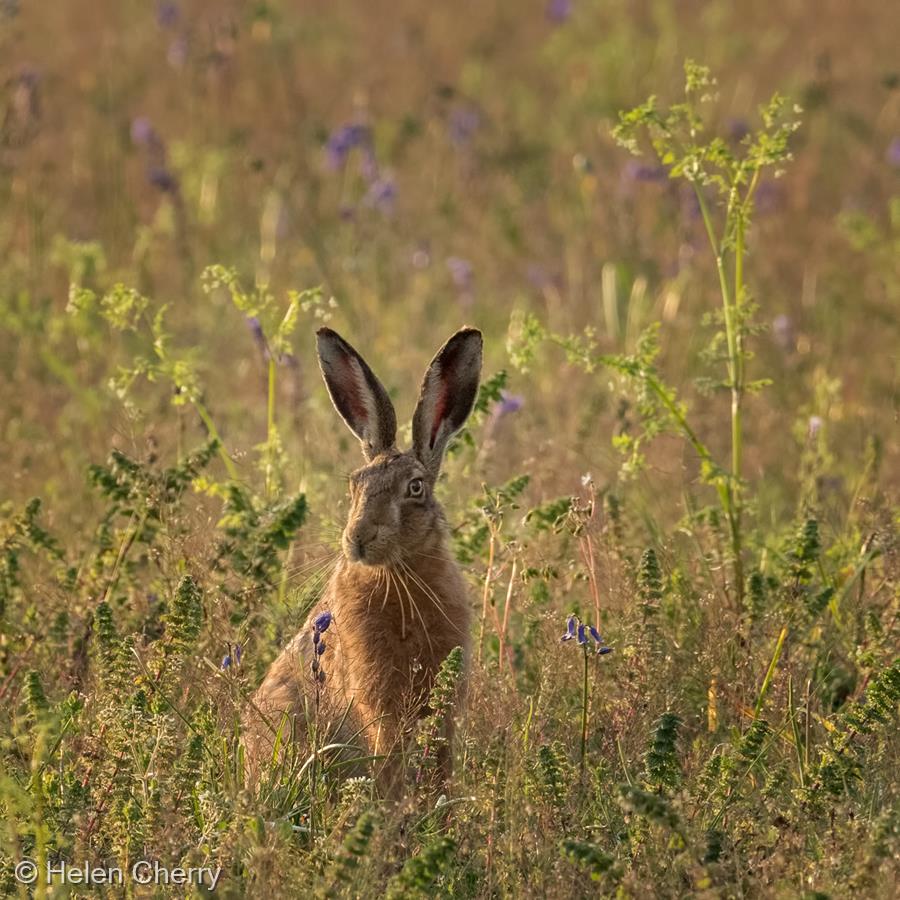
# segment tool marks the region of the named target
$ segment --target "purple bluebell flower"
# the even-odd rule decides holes
[[[232,664],[232,657],[229,653],[228,655],[224,656],[221,663],[220,668],[223,670],[230,668]]]
[[[366,126],[358,124],[346,124],[333,132],[326,143],[326,156],[329,167],[336,170],[340,168],[345,164],[350,153],[353,149],[369,145],[371,140],[370,130]]]
[[[248,316],[246,319],[247,324],[264,360],[269,360],[269,350],[263,329],[259,318],[255,316]]]
[[[501,399],[494,405],[495,414],[499,417],[517,412],[521,410],[525,401],[523,396],[512,394],[504,390],[500,390]]]
[[[147,172],[147,178],[149,183],[164,193],[174,193],[178,187],[178,183],[176,178],[170,170],[164,166],[149,166]]]
[[[157,3],[156,12],[157,23],[160,27],[165,29],[174,27],[177,23],[179,18],[179,10],[177,4],[169,0],[162,0]]]
[[[327,648],[325,641],[320,640],[315,649],[316,655],[320,656],[324,654]]]
[[[575,639],[578,645],[583,647],[585,652],[595,647],[597,655],[605,655],[612,652],[612,648],[606,646],[598,630],[595,626],[582,622],[575,615],[571,615],[567,621],[566,632],[561,639],[562,643]]]
[[[744,139],[751,132],[747,121],[742,118],[735,117],[728,120],[726,124],[726,128],[729,138],[734,142],[738,143]]]
[[[757,213],[761,215],[769,214],[776,211],[781,204],[783,192],[781,186],[772,180],[768,180],[760,183],[755,195],[754,202],[754,208]]]
[[[159,139],[151,122],[148,117],[140,116],[132,120],[130,131],[132,142],[136,145],[141,146],[145,146],[160,142]]]
[[[571,0],[548,0],[545,10],[545,16],[548,21],[557,25],[562,24],[570,18],[573,4]]]
[[[453,256],[446,259],[446,265],[449,271],[454,285],[462,291],[467,291],[471,289],[474,279],[474,272],[471,263],[465,259]]]
[[[887,148],[885,156],[887,163],[896,168],[900,168],[900,136],[897,136],[892,139]]]
[[[641,163],[636,160],[628,160],[622,170],[622,176],[625,180],[635,182],[662,182],[667,180],[668,176],[668,171],[664,166],[657,164],[651,164]]]
[[[453,108],[449,115],[447,125],[449,137],[452,143],[459,147],[467,145],[481,126],[481,116],[478,110],[470,105],[461,105]]]
[[[242,648],[241,644],[236,644],[234,648],[234,660],[237,665],[240,665],[242,656]]]
[[[321,634],[328,630],[332,622],[333,616],[329,611],[324,611],[315,618],[313,622],[314,629]]]
[[[393,214],[397,193],[396,186],[393,180],[389,178],[381,177],[373,181],[366,195],[365,200],[366,204],[377,209],[385,215]]]

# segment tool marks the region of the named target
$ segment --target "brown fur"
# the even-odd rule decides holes
[[[318,704],[318,724],[335,729],[328,739],[346,741],[354,738],[373,754],[384,755],[402,749],[405,731],[424,713],[435,673],[452,648],[462,646],[468,662],[471,610],[466,585],[448,547],[446,520],[432,491],[447,442],[465,421],[474,402],[481,361],[481,335],[470,328],[457,333],[439,352],[426,373],[414,422],[413,448],[403,453],[394,448],[395,418],[386,392],[353,348],[325,328],[319,334],[320,362],[335,406],[361,442],[368,463],[350,476],[350,512],[342,540],[342,555],[322,597],[299,632],[272,665],[245,715],[244,738],[251,778],[272,756],[276,731],[302,741],[307,719]],[[324,611],[332,613],[332,624],[322,636],[327,648],[320,660],[326,682],[318,687],[313,672],[313,620]]]

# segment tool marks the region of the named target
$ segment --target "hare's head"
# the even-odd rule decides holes
[[[424,551],[443,530],[443,515],[433,493],[447,444],[468,418],[476,399],[482,360],[482,337],[480,331],[466,327],[452,336],[437,353],[426,372],[412,423],[412,448],[402,452],[395,446],[396,416],[387,392],[358,352],[333,330],[322,327],[317,334],[320,367],[334,406],[361,443],[366,464],[350,476],[351,509],[342,540],[344,555],[352,562],[380,566],[406,554]]]

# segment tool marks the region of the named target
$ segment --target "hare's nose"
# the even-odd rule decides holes
[[[365,552],[366,542],[362,537],[356,536],[352,542],[352,546],[353,554],[357,560],[363,560],[365,557]]]

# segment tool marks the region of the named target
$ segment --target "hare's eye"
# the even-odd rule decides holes
[[[424,492],[424,481],[420,478],[414,478],[409,482],[407,490],[407,496],[415,498],[421,497]]]

